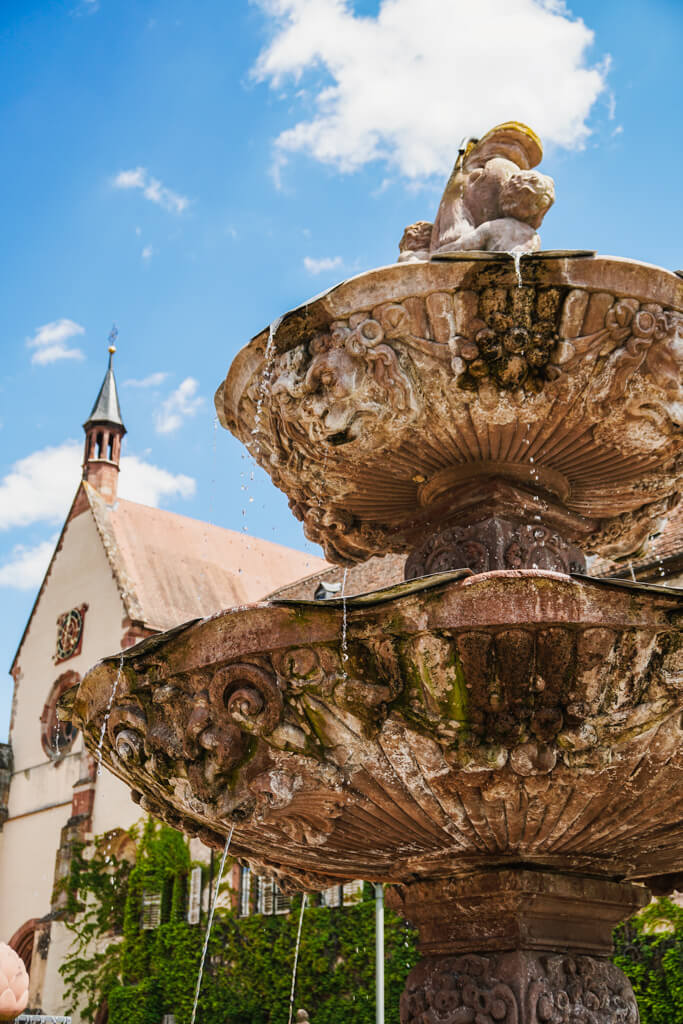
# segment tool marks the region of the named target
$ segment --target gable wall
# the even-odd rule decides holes
[[[10,737],[15,760],[9,799],[9,814],[0,838],[0,936],[7,938],[30,917],[41,917],[50,912],[55,869],[55,856],[61,840],[61,831],[71,816],[74,783],[87,774],[87,758],[80,735],[61,761],[51,761],[42,748],[40,715],[56,678],[69,669],[82,675],[102,657],[119,650],[124,630],[125,610],[89,508],[69,521],[19,653],[14,712]],[[99,832],[118,826],[126,828],[141,816],[124,786],[105,770],[98,779],[96,827]],[[87,602],[81,654],[55,665],[57,618],[65,612]]]

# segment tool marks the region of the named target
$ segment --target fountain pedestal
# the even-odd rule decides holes
[[[645,887],[594,878],[506,868],[470,876],[401,885],[390,889],[389,901],[418,928],[423,959],[410,973],[401,1002],[401,1024],[562,1024],[573,1020],[595,1024],[629,1024],[638,1020],[636,1003],[628,979],[608,959],[612,949],[612,931],[616,924],[649,902]]]

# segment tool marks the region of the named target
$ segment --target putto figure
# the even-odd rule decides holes
[[[428,255],[422,247],[411,244],[416,233],[407,228],[400,246],[400,261],[413,260],[455,251],[537,251],[540,247],[538,230],[545,214],[554,201],[554,181],[533,169],[542,159],[542,143],[531,129],[519,122],[508,122],[492,129],[480,140],[469,140],[460,153],[446,187],[432,228]],[[424,222],[420,222],[420,242],[424,237]]]

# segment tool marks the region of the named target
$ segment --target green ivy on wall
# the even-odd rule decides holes
[[[683,909],[671,900],[664,898],[655,901],[639,914],[615,929],[615,952],[614,961],[630,979],[638,1004],[642,1024],[676,1024],[683,1021]]]
[[[191,862],[187,843],[180,833],[149,820],[140,836],[130,833],[137,842],[135,865],[113,855],[107,836],[97,840],[94,847],[76,846],[66,887],[66,922],[73,934],[72,948],[61,969],[73,1010],[80,1005],[82,1020],[91,1022],[106,999],[111,1021],[129,1024],[158,1024],[167,1012],[175,1015],[176,1024],[189,1024],[205,928],[186,924],[186,895]],[[210,940],[196,1024],[286,1024],[300,902],[298,896],[289,915],[239,917],[233,912],[218,908]],[[306,1007],[314,1024],[374,1024],[374,903],[372,886],[366,885],[364,901],[352,907],[333,909],[311,906],[305,910],[297,983],[295,1008]],[[642,1024],[676,1024],[683,1021],[683,909],[668,899],[660,899],[615,931],[615,962],[629,977],[638,1001]],[[387,1024],[398,1024],[398,1006],[407,973],[417,961],[416,933],[389,909],[385,915],[385,1012]],[[152,892],[161,896],[160,925],[152,930],[141,929],[143,894]],[[205,885],[209,883],[207,865],[202,865]]]
[[[128,1024],[158,1024],[164,1013],[173,1013],[177,1024],[189,1024],[205,927],[186,924],[187,876],[192,866],[185,838],[173,830],[149,820],[140,838],[134,868],[106,854],[106,844],[96,842],[94,854],[80,846],[74,856],[67,894],[68,926],[74,934],[72,949],[61,969],[72,1006],[80,1005],[83,1020],[93,1021],[99,1005],[106,999],[111,1021],[124,1021]],[[197,1019],[198,1024],[287,1024],[293,958],[301,897],[295,898],[290,915],[238,917],[233,911],[217,910],[209,945]],[[375,1017],[374,972],[374,903],[372,886],[366,886],[365,899],[353,907],[334,909],[310,906],[305,911],[297,979],[296,1005],[307,1008],[314,1024],[372,1024]],[[398,1004],[407,973],[417,961],[416,933],[389,909],[385,913],[385,1008],[387,1024],[398,1024]],[[143,893],[161,894],[161,924],[153,930],[141,929]]]

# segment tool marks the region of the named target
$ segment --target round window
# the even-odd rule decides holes
[[[53,685],[41,715],[41,740],[44,751],[53,760],[58,760],[72,747],[79,731],[70,723],[60,722],[57,716],[57,704],[63,693],[80,682],[80,675],[73,671],[68,671],[59,676]]]

